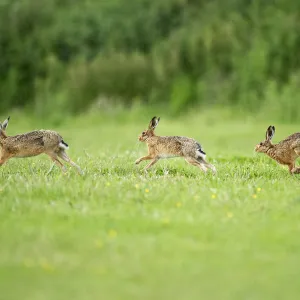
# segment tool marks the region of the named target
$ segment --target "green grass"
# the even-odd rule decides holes
[[[70,145],[69,155],[84,169],[85,175],[80,178],[72,167],[64,177],[56,167],[47,175],[52,162],[43,156],[27,159],[12,159],[0,169],[0,300],[119,299],[210,299],[223,300],[258,299],[265,300],[298,299],[300,292],[299,278],[300,272],[300,176],[290,176],[288,170],[263,155],[254,154],[253,147],[263,139],[265,130],[272,120],[261,122],[245,118],[240,120],[212,114],[193,114],[177,119],[162,118],[156,134],[167,135],[185,135],[193,137],[203,144],[208,160],[214,164],[219,172],[216,176],[204,173],[180,159],[160,160],[147,175],[141,170],[146,163],[135,166],[134,161],[146,152],[146,145],[137,142],[137,136],[147,125],[151,115],[136,118],[129,116],[116,116],[112,118],[96,115],[85,116],[68,120],[58,127],[48,126],[59,131]],[[23,117],[15,119],[13,115],[7,133],[14,134],[47,125],[35,123]],[[277,128],[274,140],[278,141],[289,134],[299,130],[298,126],[275,124]]]

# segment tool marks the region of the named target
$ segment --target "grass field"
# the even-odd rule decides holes
[[[48,126],[59,131],[70,146],[69,155],[84,169],[85,175],[81,178],[71,167],[64,177],[56,167],[48,174],[51,164],[50,160],[43,156],[27,159],[12,159],[0,169],[0,300],[131,299],[180,299],[253,300],[298,299],[300,292],[300,176],[290,176],[288,170],[263,155],[254,154],[254,145],[263,139],[267,126],[273,123],[271,119],[260,122],[246,118],[233,120],[230,116],[211,114],[193,114],[176,119],[162,118],[157,130],[159,135],[185,135],[193,137],[203,144],[208,160],[214,164],[219,172],[216,176],[204,173],[180,159],[160,160],[147,175],[141,170],[145,164],[133,165],[136,159],[147,152],[146,145],[137,142],[137,136],[148,124],[152,114],[136,118],[130,115],[109,117],[94,114],[67,120],[59,126]],[[12,115],[7,134],[14,134],[47,126],[42,122],[35,123],[28,118]],[[275,142],[291,133],[299,131],[299,125],[274,124],[276,128]]]

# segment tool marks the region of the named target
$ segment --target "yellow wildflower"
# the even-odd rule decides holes
[[[228,218],[232,218],[233,217],[233,213],[231,212],[227,212],[227,216]]]
[[[167,225],[171,222],[170,221],[169,218],[165,218],[163,219],[162,220],[162,224]]]
[[[49,272],[54,271],[54,267],[45,259],[44,258],[40,259],[39,263],[42,269],[44,269],[44,270]]]
[[[113,229],[109,230],[108,234],[110,238],[115,238],[117,236],[117,232]]]

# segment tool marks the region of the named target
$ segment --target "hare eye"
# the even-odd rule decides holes
[[[263,144],[261,141],[260,145],[262,146]]]
[[[147,132],[142,132],[142,135],[145,135],[146,133]]]

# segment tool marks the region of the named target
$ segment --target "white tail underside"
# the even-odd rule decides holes
[[[61,142],[59,143],[59,147],[65,150],[68,150],[66,149],[70,148]]]
[[[206,157],[206,155],[201,152],[198,150],[197,149],[196,154],[197,156],[202,158],[203,159],[207,158]]]

